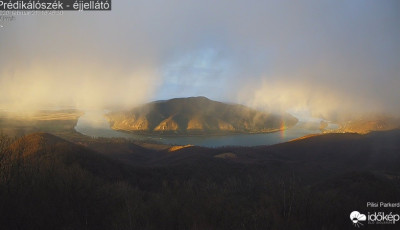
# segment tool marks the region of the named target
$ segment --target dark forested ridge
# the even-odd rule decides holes
[[[185,135],[217,134],[238,133],[250,133],[271,132],[291,127],[297,123],[297,119],[289,114],[279,115],[260,111],[238,104],[228,104],[211,100],[205,97],[190,97],[188,98],[177,98],[164,101],[157,101],[140,106],[128,111],[110,113],[107,116],[113,129],[134,132],[140,132],[156,134]]]
[[[211,149],[192,146],[170,148],[166,146],[154,146],[118,140],[89,139],[74,143],[46,133],[37,133],[15,140],[2,136],[0,142],[0,229],[355,229],[349,218],[350,212],[356,210],[365,213],[369,211],[382,211],[365,207],[367,201],[400,202],[400,130],[385,132],[374,132],[366,135],[350,134],[326,134],[272,146],[246,147],[228,147]],[[381,225],[381,229],[397,229],[392,225]],[[398,209],[385,209],[384,211],[398,213]],[[369,229],[377,229],[370,226],[363,226]]]

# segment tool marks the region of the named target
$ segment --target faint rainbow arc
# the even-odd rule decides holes
[[[280,129],[280,134],[281,138],[285,138],[286,132],[286,128],[284,119],[281,120]]]

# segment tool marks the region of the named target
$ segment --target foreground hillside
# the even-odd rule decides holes
[[[108,114],[108,118],[113,129],[126,131],[175,134],[215,134],[238,133],[271,132],[291,127],[297,123],[297,119],[288,114],[283,115],[279,115],[262,112],[240,105],[232,104],[227,104],[210,100],[204,97],[193,97],[189,98],[179,98],[166,101],[160,101],[151,103],[138,107],[126,112],[116,112]]]
[[[76,144],[46,133],[32,134],[16,140],[0,137],[0,226],[5,229],[355,229],[348,217],[351,211],[357,210],[363,213],[377,210],[365,207],[368,201],[398,202],[400,198],[400,131],[371,133],[367,135],[349,134],[332,134],[316,136],[278,145],[240,148],[236,147],[210,149],[193,146],[174,147],[139,144],[122,140],[102,139],[88,139]],[[395,229],[399,226],[383,225],[373,229]],[[387,212],[399,210],[386,208]]]

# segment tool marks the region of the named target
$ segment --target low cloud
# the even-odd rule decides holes
[[[129,107],[152,100],[201,95],[226,102],[237,102],[272,111],[308,111],[317,116],[332,116],[339,113],[369,113],[382,112],[400,115],[399,89],[400,85],[400,30],[398,26],[400,7],[399,1],[256,1],[222,0],[186,1],[182,0],[166,1],[136,1],[121,0],[113,2],[113,10],[109,12],[66,12],[61,16],[20,16],[0,29],[0,107],[20,109],[32,109],[47,106],[108,107],[112,106]]]

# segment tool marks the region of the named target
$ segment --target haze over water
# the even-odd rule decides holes
[[[140,135],[112,130],[104,115],[105,111],[93,110],[91,111],[87,111],[84,115],[80,117],[75,128],[75,130],[85,135],[93,137],[105,137],[110,138],[114,137],[119,138],[125,138],[133,140],[156,141],[164,144],[177,145],[188,145],[188,144],[206,147],[237,146],[247,146],[270,145],[286,142],[294,139],[308,135],[322,133],[319,129],[319,119],[303,118],[293,127],[282,131],[270,133],[248,134],[239,134],[219,136],[189,136],[167,137],[144,135]],[[330,128],[336,128],[335,124],[330,124]]]

